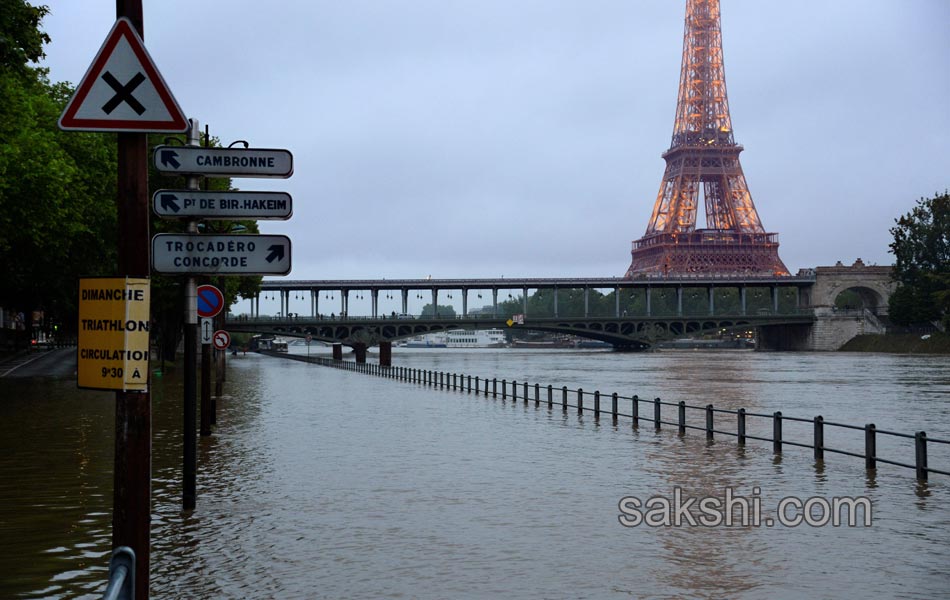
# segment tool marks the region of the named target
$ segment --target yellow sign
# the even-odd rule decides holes
[[[148,278],[89,278],[80,280],[78,356],[78,386],[84,388],[121,390],[126,391],[148,391],[150,285]]]
[[[515,323],[515,321],[509,318],[506,322],[506,324],[509,326],[507,327],[512,327]]]

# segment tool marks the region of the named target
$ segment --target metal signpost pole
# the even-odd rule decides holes
[[[136,597],[148,599],[150,547],[151,421],[150,391],[134,392],[116,391],[113,520],[113,547],[129,546],[136,555]],[[118,276],[145,278],[150,277],[149,216],[147,181],[148,173],[147,133],[117,133],[118,217]],[[116,0],[116,18],[127,17],[140,35],[144,35],[141,0]]]
[[[197,433],[196,421],[197,397],[196,348],[198,341],[197,296],[195,278],[188,275],[185,286],[184,329],[184,407],[183,476],[182,501],[184,510],[193,510],[196,505]],[[198,145],[198,121],[191,118],[187,142],[189,146]],[[196,190],[200,187],[198,177],[189,175],[186,179],[186,189]],[[187,227],[188,233],[197,233],[197,221],[190,220]]]
[[[200,436],[211,436],[211,425],[211,344],[202,340],[201,349],[201,388],[200,411]]]

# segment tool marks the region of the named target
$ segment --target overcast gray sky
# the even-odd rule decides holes
[[[293,279],[414,277],[621,276],[630,263],[630,242],[644,234],[665,165],[660,155],[670,145],[680,66],[685,0],[160,0],[145,0],[145,42],[181,107],[226,143],[243,138],[256,147],[290,148],[296,158],[291,180],[234,180],[240,189],[283,190],[293,194],[295,213],[289,222],[261,222],[264,233],[287,233],[293,240]],[[767,230],[780,233],[780,254],[791,270],[863,258],[867,263],[890,264],[888,227],[919,198],[950,187],[950,0],[722,0],[723,36],[728,90],[736,138],[746,149],[741,159],[754,201]],[[51,10],[44,27],[52,38],[45,63],[53,80],[78,83],[115,19],[112,0],[47,0]]]

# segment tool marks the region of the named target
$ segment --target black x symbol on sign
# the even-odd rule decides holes
[[[123,85],[107,70],[101,77],[116,93],[101,109],[108,115],[123,102],[127,103],[138,115],[142,115],[146,110],[144,106],[130,94],[147,78],[141,72],[137,73],[127,84]]]

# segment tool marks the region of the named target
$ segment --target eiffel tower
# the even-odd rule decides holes
[[[693,275],[700,276],[731,275],[772,276],[789,275],[778,254],[778,233],[766,233],[754,205],[738,158],[743,147],[735,143],[727,98],[722,47],[719,0],[687,0],[683,54],[677,106],[671,148],[662,155],[666,162],[666,169],[645,235],[632,243],[632,263],[626,274],[626,278]],[[696,229],[697,211],[700,201],[705,205],[706,229]]]

